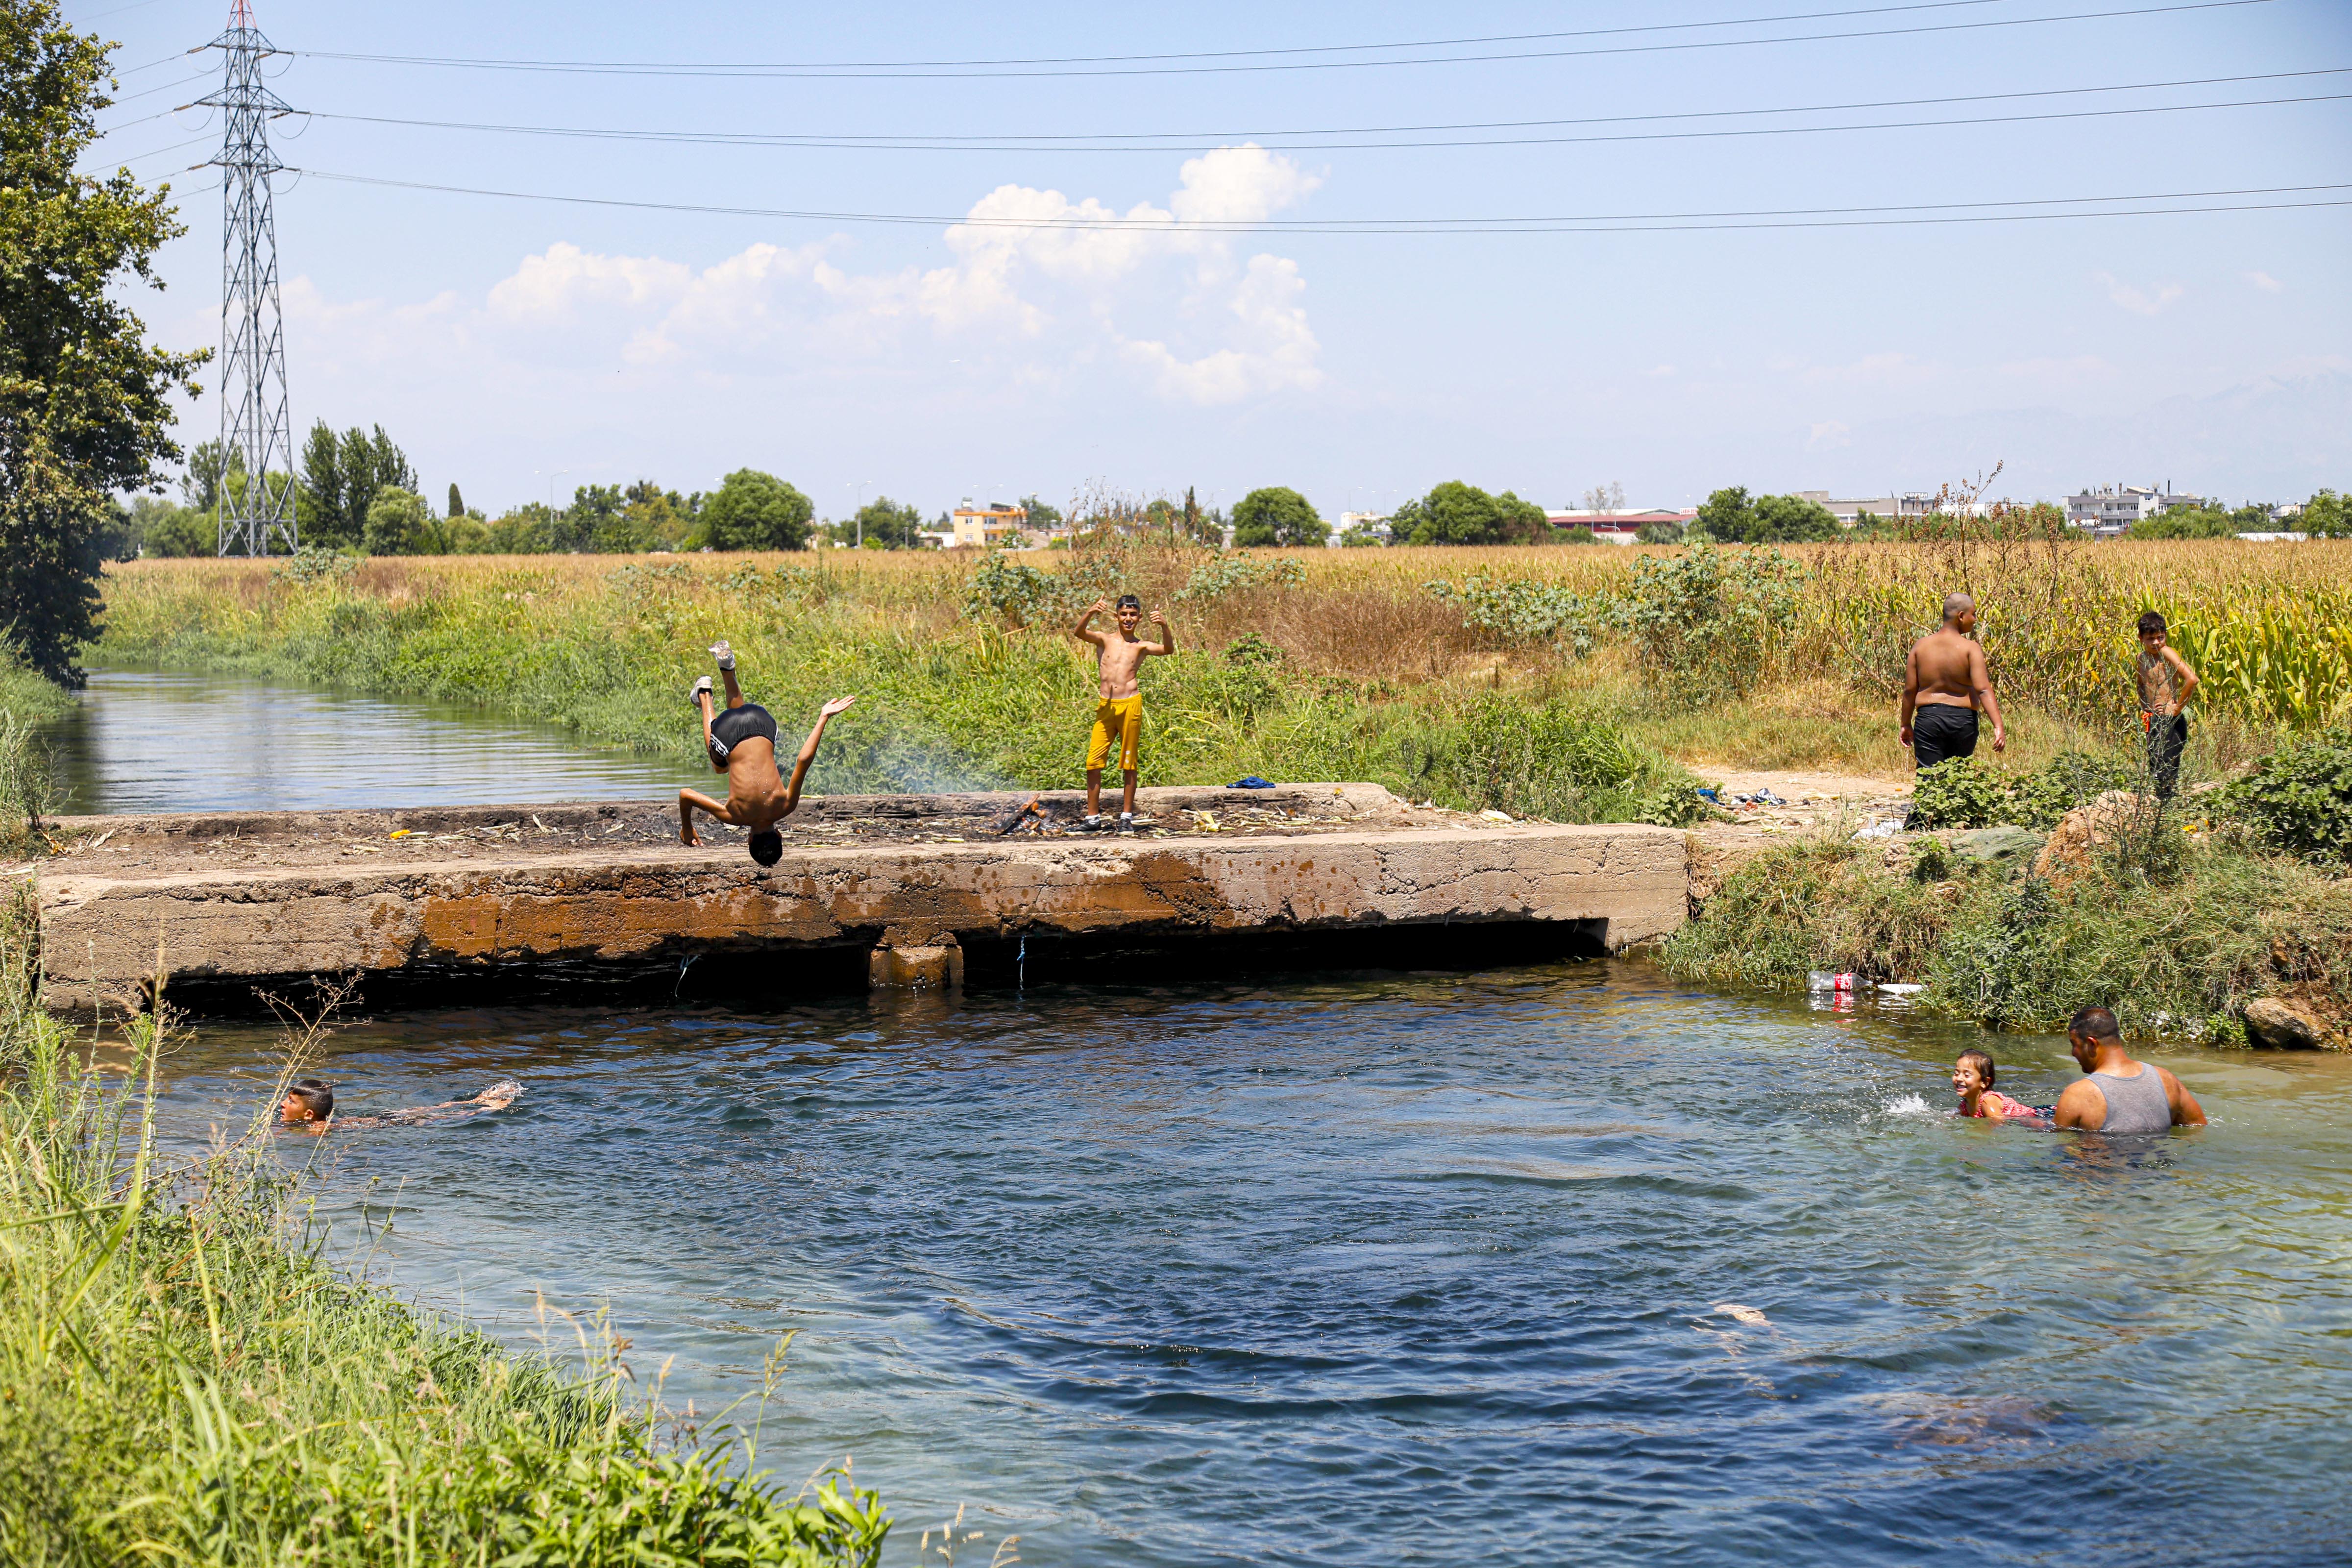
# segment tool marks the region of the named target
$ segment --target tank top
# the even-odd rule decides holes
[[[2137,1078],[2126,1078],[2099,1070],[2089,1076],[2105,1101],[2105,1114],[2100,1131],[2114,1133],[2139,1133],[2167,1131],[2171,1125],[2170,1106],[2161,1079],[2156,1069],[2141,1062]]]

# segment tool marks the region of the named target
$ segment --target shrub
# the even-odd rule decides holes
[[[1172,595],[1179,602],[1206,602],[1234,592],[1270,586],[1297,585],[1305,581],[1305,568],[1299,561],[1287,557],[1267,559],[1242,556],[1220,556],[1206,561],[1192,572],[1183,587]]]
[[[1935,885],[1884,872],[1874,854],[1846,843],[1810,841],[1766,851],[1730,875],[1691,921],[1664,945],[1661,961],[1676,976],[1712,983],[1800,988],[1811,969],[1852,972],[1872,979],[1909,980],[1927,973],[1958,909],[1958,885]]]
[[[1642,657],[1641,674],[1677,701],[1694,703],[1744,694],[1760,681],[1777,635],[1793,622],[1805,568],[1776,550],[1727,552],[1702,543],[1675,558],[1643,557],[1636,561],[1614,618],[1633,637]]]
[[[2110,790],[2128,787],[2136,781],[2132,772],[2118,762],[2076,751],[2060,754],[2038,773],[2017,776],[1970,757],[1955,758],[1916,773],[1911,817],[1915,827],[1972,829],[2006,823],[2038,829],[2051,828],[2066,813]]]
[[[1533,705],[1524,699],[1489,694],[1472,705],[1434,770],[1442,793],[1473,809],[1499,809],[1513,816],[1570,821],[1622,820],[1633,816],[1674,769],[1616,728],[1557,699]]]
[[[2319,865],[2340,868],[2352,861],[2352,732],[2338,728],[2261,759],[2250,775],[2223,788],[2221,809],[2246,824],[2263,847],[2300,857]]]
[[[367,511],[362,545],[370,555],[401,555],[425,552],[431,520],[423,499],[415,493],[387,485],[380,489]]]
[[[1424,584],[1424,592],[1440,602],[1461,606],[1464,625],[1488,633],[1506,643],[1561,639],[1578,658],[1587,656],[1608,618],[1605,610],[1556,584],[1518,578],[1490,578],[1475,574],[1459,583],[1439,580]]]

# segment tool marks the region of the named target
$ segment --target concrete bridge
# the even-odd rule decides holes
[[[1136,835],[1085,830],[1075,794],[852,796],[809,800],[786,824],[786,854],[772,868],[751,861],[737,830],[703,825],[704,847],[680,846],[674,807],[634,803],[313,813],[217,813],[64,819],[65,851],[37,868],[44,991],[55,1008],[116,1014],[151,1005],[159,975],[173,1003],[203,1011],[252,1007],[256,993],[352,974],[371,1005],[444,1005],[470,996],[529,992],[584,998],[607,986],[694,997],[737,990],[778,994],[845,986],[921,987],[1072,976],[1114,960],[1119,979],[1263,966],[1362,968],[1495,963],[1628,946],[1666,935],[1683,921],[1687,883],[1684,835],[1643,826],[1557,826],[1410,806],[1373,784],[1300,784],[1264,790],[1146,789]]]

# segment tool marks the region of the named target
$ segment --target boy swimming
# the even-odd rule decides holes
[[[501,1080],[476,1096],[425,1107],[415,1107],[371,1116],[337,1117],[332,1087],[314,1078],[290,1083],[280,1109],[280,1121],[287,1125],[321,1133],[332,1128],[353,1128],[394,1125],[418,1125],[505,1110],[522,1095],[522,1085],[511,1079]]]
[[[1073,629],[1074,636],[1097,648],[1100,690],[1087,752],[1086,826],[1100,826],[1099,795],[1103,769],[1115,742],[1119,752],[1124,788],[1118,826],[1124,832],[1133,829],[1142,703],[1137,674],[1143,658],[1172,655],[1176,652],[1175,637],[1161,611],[1153,611],[1149,617],[1160,635],[1158,645],[1143,643],[1135,635],[1143,613],[1138,596],[1123,594],[1113,605],[1098,599],[1084,613]],[[1090,622],[1106,612],[1115,615],[1116,635],[1090,630]]]
[[[2047,1109],[2031,1106],[2000,1093],[1993,1088],[1998,1073],[1992,1058],[1983,1050],[1970,1049],[1958,1055],[1950,1078],[1959,1100],[1957,1115],[1965,1118],[2048,1120],[2051,1113]]]
[[[727,703],[724,710],[715,710],[711,679],[699,678],[689,695],[701,715],[707,754],[714,770],[729,775],[729,795],[724,804],[690,788],[679,790],[680,843],[689,847],[699,846],[691,814],[697,808],[722,822],[749,828],[748,848],[754,861],[766,868],[781,859],[783,841],[773,825],[796,808],[802,786],[830,719],[849,708],[856,699],[845,696],[824,704],[798,753],[788,783],[781,776],[775,758],[778,726],[767,710],[746,700],[738,683],[735,655],[724,640],[711,647],[723,679]]]

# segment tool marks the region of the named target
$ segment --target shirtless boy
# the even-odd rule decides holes
[[[2110,1009],[2096,1006],[2080,1009],[2070,1021],[2067,1033],[2070,1050],[2085,1077],[2063,1090],[2053,1110],[2057,1127],[2113,1133],[2154,1133],[2177,1126],[2206,1125],[2207,1118],[2192,1094],[2168,1069],[2130,1058],[2122,1044],[2116,1020]]]
[[[735,658],[727,641],[711,647],[722,677],[727,702],[723,711],[715,711],[711,679],[700,678],[689,695],[701,714],[706,751],[714,770],[728,774],[730,794],[723,804],[690,788],[679,791],[680,837],[685,846],[699,845],[691,815],[697,808],[722,822],[748,828],[751,857],[762,867],[778,863],[783,844],[774,824],[796,809],[802,786],[830,719],[849,708],[856,699],[847,696],[824,704],[799,752],[788,783],[780,773],[776,758],[777,724],[765,708],[747,701],[738,683]]]
[[[1956,593],[1945,600],[1942,627],[1916,643],[1909,654],[1901,708],[1901,742],[1914,750],[1916,767],[1924,769],[1950,759],[1973,755],[1978,737],[1977,708],[1981,707],[1993,724],[1992,750],[2005,750],[2005,731],[1981,647],[1971,636],[1977,618],[1973,598]]]
[[[2137,629],[2142,649],[2136,661],[2136,670],[2146,740],[2147,764],[2159,801],[2169,801],[2177,789],[2179,769],[2189,729],[2183,708],[2200,684],[2199,676],[2167,642],[2168,624],[2161,614],[2151,609],[2138,617]]]
[[[425,1107],[415,1107],[372,1116],[338,1117],[331,1086],[312,1078],[291,1083],[280,1109],[281,1121],[290,1127],[299,1127],[316,1133],[331,1130],[392,1125],[417,1125],[457,1119],[508,1109],[523,1092],[520,1083],[503,1079],[474,1097]]]
[[[1100,826],[1099,795],[1104,766],[1114,741],[1118,748],[1124,789],[1118,826],[1124,831],[1132,831],[1142,707],[1138,675],[1141,659],[1153,656],[1171,656],[1176,652],[1175,637],[1161,611],[1152,611],[1150,618],[1160,637],[1157,645],[1141,642],[1135,634],[1143,613],[1137,595],[1124,595],[1113,605],[1098,599],[1084,613],[1073,630],[1076,638],[1096,647],[1099,676],[1099,700],[1094,720],[1087,762],[1087,826]],[[1113,614],[1117,631],[1109,634],[1090,629],[1095,617],[1107,613]]]

